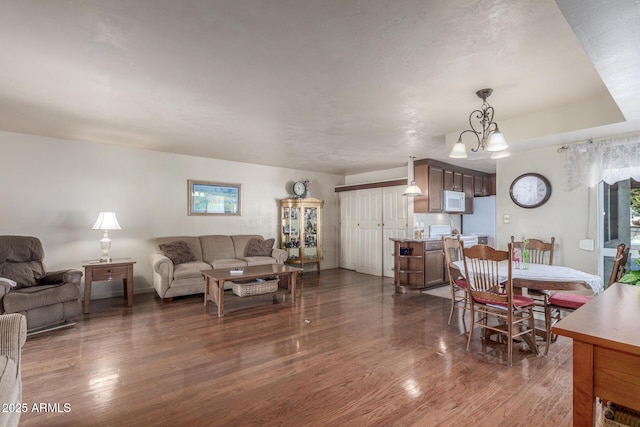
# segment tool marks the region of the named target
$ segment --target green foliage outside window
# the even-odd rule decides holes
[[[621,283],[633,284],[634,285],[640,286],[640,270],[627,270],[620,280]],[[640,268],[640,258],[637,258],[635,262]],[[640,249],[638,252],[639,252],[640,255]]]
[[[632,217],[631,218],[631,224],[635,226],[640,226],[640,189],[636,188],[632,188],[630,191],[630,204]]]

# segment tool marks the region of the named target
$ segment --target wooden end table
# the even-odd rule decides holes
[[[83,308],[83,313],[88,314],[91,296],[91,289],[93,281],[103,281],[122,280],[123,284],[123,291],[128,307],[133,306],[133,265],[137,262],[130,258],[120,258],[114,259],[110,262],[101,262],[93,260],[89,261],[83,261],[82,265],[85,271],[84,299]]]
[[[640,319],[640,287],[621,283],[614,283],[603,292],[553,326],[553,332],[573,339],[573,426],[596,425],[596,396],[640,412],[640,402],[637,398],[640,394],[640,335],[637,330]]]

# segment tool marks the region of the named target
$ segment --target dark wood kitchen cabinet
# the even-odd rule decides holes
[[[487,174],[478,174],[474,176],[474,195],[479,197],[491,195],[491,175]]]
[[[467,173],[463,173],[463,190],[465,194],[465,209],[464,214],[472,214],[474,209],[473,200],[475,192],[474,183],[474,175]]]
[[[444,185],[442,189],[452,191],[463,191],[463,175],[461,172],[453,170],[445,169],[443,172],[444,180]]]
[[[443,212],[443,201],[444,175],[444,169],[437,166],[430,166],[429,169],[428,199],[429,211],[431,213],[439,213]]]
[[[423,196],[414,197],[414,213],[439,213],[443,212],[444,169],[440,164],[431,164],[425,160],[414,163],[414,178],[418,186],[422,189]]]
[[[425,250],[424,254],[425,266],[425,280],[424,287],[430,287],[444,283],[446,278],[445,274],[444,255],[442,241],[436,242],[425,242]]]
[[[414,197],[414,213],[444,213],[443,194],[444,190],[465,192],[465,214],[473,213],[473,198],[491,195],[495,195],[495,176],[481,172],[459,167],[431,159],[414,160],[414,178],[417,185],[422,189],[423,196]]]

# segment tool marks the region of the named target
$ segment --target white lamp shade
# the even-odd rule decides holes
[[[502,133],[497,130],[493,133],[492,133],[489,139],[489,143],[487,147],[487,151],[495,152],[498,151],[506,150],[508,147],[507,143]]]
[[[421,190],[416,184],[414,181],[411,181],[410,186],[403,192],[403,196],[414,197],[423,195]]]
[[[449,155],[450,158],[467,158],[467,155],[466,148],[462,140],[458,140],[453,147],[452,151]]]
[[[104,230],[117,230],[121,229],[121,228],[117,220],[115,212],[100,212],[97,220],[91,229]]]

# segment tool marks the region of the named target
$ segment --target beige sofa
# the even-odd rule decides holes
[[[252,239],[264,239],[259,235],[209,235],[205,236],[177,236],[157,238],[154,242],[151,257],[154,289],[166,303],[176,296],[204,293],[204,280],[200,272],[212,268],[228,268],[270,264],[283,264],[287,257],[286,251],[275,248],[271,249],[271,256],[247,256],[247,246]],[[195,260],[174,265],[171,259],[163,254],[159,245],[185,241],[194,256]]]
[[[21,373],[21,356],[22,348],[26,340],[27,323],[24,315],[16,313],[11,314],[0,315],[0,402],[5,405],[0,412],[0,426],[17,426],[21,415],[22,392]]]

